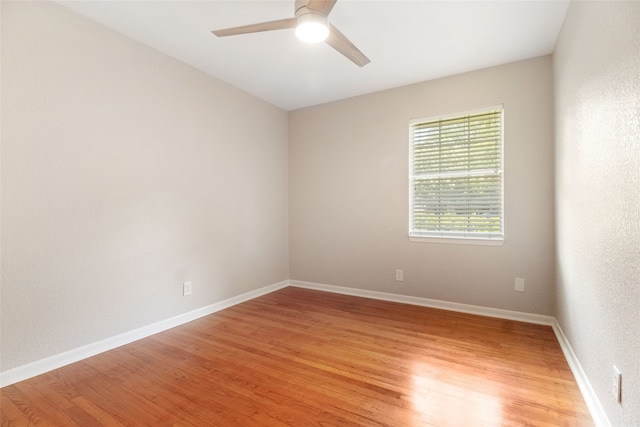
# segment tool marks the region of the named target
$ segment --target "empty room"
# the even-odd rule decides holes
[[[640,10],[639,1],[238,0],[234,1],[0,1],[0,9],[0,418],[3,426],[640,426]]]

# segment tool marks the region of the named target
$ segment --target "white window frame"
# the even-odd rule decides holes
[[[504,200],[505,187],[504,182],[504,106],[500,104],[487,107],[446,114],[411,119],[409,123],[409,217],[409,239],[413,242],[444,243],[502,246],[504,242],[505,231],[504,226],[505,221]],[[466,117],[494,111],[501,111],[500,136],[500,165],[499,169],[501,194],[501,198],[500,202],[501,206],[501,233],[493,236],[479,235],[474,235],[474,233],[447,233],[435,231],[426,232],[414,230],[414,161],[414,153],[413,128],[416,124],[420,124]]]

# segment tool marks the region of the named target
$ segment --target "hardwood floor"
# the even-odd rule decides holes
[[[593,426],[593,422],[551,328],[548,327],[289,287],[170,330],[2,389],[1,394],[1,426],[16,426],[337,426]]]

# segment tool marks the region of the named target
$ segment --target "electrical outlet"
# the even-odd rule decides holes
[[[523,278],[515,278],[515,291],[522,292],[526,291],[525,290],[525,279]]]
[[[403,282],[403,270],[396,270],[396,278],[395,276],[396,281],[401,282]]]
[[[192,282],[190,281],[188,281],[183,283],[183,296],[187,296],[192,294]]]
[[[621,401],[622,394],[621,393],[621,374],[617,367],[614,364],[613,368],[612,383],[612,393],[617,402],[620,403]]]

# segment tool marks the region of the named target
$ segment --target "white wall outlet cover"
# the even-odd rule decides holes
[[[524,292],[525,288],[525,279],[523,278],[516,278],[515,281],[515,288],[514,286],[515,291],[522,292]]]
[[[190,281],[188,281],[183,283],[183,296],[186,296],[191,295],[192,291],[192,282]]]
[[[614,365],[613,367],[612,384],[612,393],[617,402],[620,403],[621,401],[621,374],[618,368]]]

